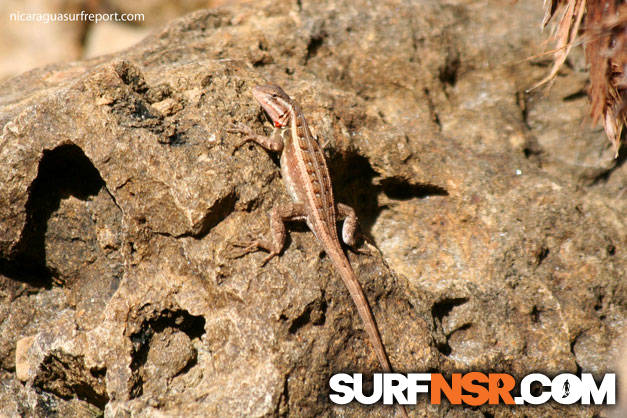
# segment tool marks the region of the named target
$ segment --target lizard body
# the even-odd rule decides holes
[[[271,137],[257,135],[247,126],[239,124],[231,128],[228,132],[245,134],[244,139],[237,145],[236,149],[248,141],[254,141],[269,150],[281,152],[281,171],[284,182],[293,201],[290,205],[275,207],[271,213],[271,221],[272,241],[257,240],[247,246],[247,251],[262,249],[268,251],[269,255],[264,260],[264,264],[282,251],[285,238],[285,221],[304,220],[316,237],[338,271],[354,302],[380,365],[385,372],[391,372],[392,368],[384,348],[380,334],[367,300],[354,272],[342,248],[338,237],[336,225],[338,214],[345,219],[342,231],[342,238],[345,243],[352,246],[355,242],[354,236],[357,226],[357,220],[353,209],[341,203],[335,204],[330,176],[323,150],[311,133],[306,120],[299,105],[288,96],[280,87],[273,85],[253,87],[253,95],[271,119],[275,128]],[[402,415],[407,416],[405,408],[401,405]]]

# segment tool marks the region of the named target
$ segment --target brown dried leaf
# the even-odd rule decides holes
[[[571,0],[567,2],[553,37],[555,39],[556,49],[553,54],[554,58],[554,62],[550,73],[544,78],[529,90],[532,90],[554,79],[554,78],[565,61],[577,35],[584,14],[586,2],[585,0]],[[547,7],[543,24],[546,24],[554,14],[557,7],[557,0],[552,0],[550,12]]]
[[[604,114],[604,127],[607,135],[614,147],[616,155],[618,155],[622,131],[627,122],[627,4],[621,4],[614,13],[608,13],[601,23],[601,32],[611,34],[605,53],[608,67],[606,78],[606,96],[603,110],[597,116]]]
[[[544,29],[554,14],[559,4],[565,2],[565,0],[550,0],[551,3],[550,7],[547,7],[547,3],[549,0],[544,0],[545,14],[543,19],[542,26]]]
[[[601,120],[608,138],[613,145],[616,155],[618,155],[623,127],[627,124],[627,4],[622,0],[544,0],[545,12],[543,25],[547,24],[555,15],[558,10],[563,10],[552,37],[557,47],[553,55],[554,62],[549,74],[531,89],[552,81],[565,61],[578,35],[581,23],[585,15],[585,25],[582,31],[586,58],[590,66],[590,87],[588,92],[591,102],[590,112],[593,122]]]
[[[604,54],[609,46],[610,37],[608,32],[603,30],[601,26],[603,21],[605,0],[588,0],[586,20],[586,32],[589,38],[585,46],[585,51],[587,60],[590,65],[590,83],[589,94],[591,101],[591,115],[594,122],[598,121],[605,110],[607,98],[609,91],[609,81],[607,76],[608,64],[607,58]],[[607,6],[611,8],[611,2],[607,2]]]

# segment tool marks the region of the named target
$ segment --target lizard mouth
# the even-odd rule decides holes
[[[285,100],[280,94],[286,94],[277,88],[279,87],[269,86],[258,86],[252,89],[253,96],[261,106],[273,125],[279,127],[285,126],[285,121],[287,114],[285,107],[278,99]]]
[[[283,122],[285,114],[285,112],[281,113],[276,109],[270,105],[262,104],[262,109],[263,107],[264,112],[269,119],[272,124],[278,127],[282,127],[284,125]]]
[[[270,113],[262,106],[263,110],[263,113],[267,121],[272,125],[278,128],[283,127],[283,125],[280,120],[282,119],[280,118],[274,119]]]
[[[272,112],[272,113],[268,111],[265,106],[262,106],[266,119],[274,126],[278,128],[282,128],[286,126],[285,119],[286,115],[286,111],[280,114],[277,112]]]

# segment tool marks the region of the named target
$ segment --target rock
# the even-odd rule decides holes
[[[327,397],[329,376],[340,371],[374,372],[379,367],[349,296],[329,260],[306,227],[291,227],[284,253],[261,268],[262,253],[238,257],[233,244],[267,233],[269,209],[289,199],[279,174],[278,159],[253,144],[234,150],[238,138],[225,130],[235,120],[268,132],[262,111],[249,94],[253,85],[273,81],[300,101],[313,130],[325,145],[337,199],[356,208],[364,232],[377,246],[361,245],[361,252],[347,252],[368,297],[394,368],[400,371],[502,371],[514,374],[612,371],[625,316],[625,164],[605,161],[605,139],[582,131],[576,137],[563,134],[583,120],[576,95],[567,101],[556,87],[545,100],[523,92],[547,70],[525,59],[537,53],[542,6],[523,1],[506,7],[499,2],[356,2],[330,0],[326,2],[261,2],[194,13],[174,21],[133,48],[111,56],[35,70],[0,85],[0,202],[0,259],[0,414],[121,415],[216,416],[227,410],[234,415],[390,415],[389,407],[332,406]],[[475,409],[428,406],[424,401],[415,408],[420,415],[507,414],[597,414],[601,408],[553,405],[507,409],[485,405]],[[566,69],[562,84],[580,82],[581,74]]]
[[[29,378],[28,351],[31,347],[33,343],[35,338],[32,336],[28,337],[25,337],[19,340],[16,345],[15,352],[15,375],[17,379],[24,382],[28,380]]]

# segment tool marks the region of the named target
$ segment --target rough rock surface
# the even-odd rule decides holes
[[[601,130],[585,124],[584,72],[575,64],[564,70],[552,92],[524,92],[547,71],[546,61],[525,59],[536,54],[542,2],[395,1],[272,1],[199,12],[174,21],[133,48],[116,55],[35,70],[0,84],[0,415],[120,416],[261,415],[392,415],[389,407],[334,407],[328,400],[328,377],[337,371],[376,371],[377,363],[345,287],[307,229],[294,225],[283,254],[261,268],[262,253],[236,258],[233,243],[267,232],[267,213],[274,204],[288,199],[275,158],[253,144],[234,152],[235,137],[224,130],[233,121],[248,123],[261,132],[265,117],[250,96],[250,87],[268,80],[279,84],[300,101],[316,134],[324,141],[338,199],[355,207],[364,231],[382,252],[364,244],[364,253],[348,253],[369,298],[394,367],[400,371],[504,371],[520,376],[533,371],[606,373],[616,367],[626,308],[625,154],[614,161]],[[410,414],[445,416],[564,415],[593,416],[600,408],[547,405],[529,408],[429,406],[424,399]]]

